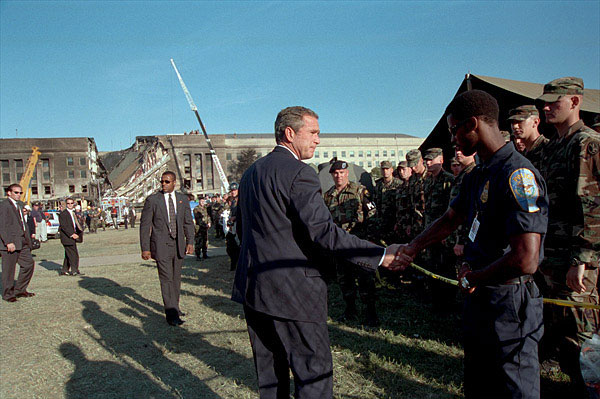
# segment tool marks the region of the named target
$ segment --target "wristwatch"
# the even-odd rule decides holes
[[[470,284],[466,277],[467,276],[463,276],[460,281],[462,288],[467,289],[467,290],[471,288]]]

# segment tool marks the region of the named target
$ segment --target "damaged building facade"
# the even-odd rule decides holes
[[[59,200],[69,196],[95,204],[104,188],[104,169],[100,161],[97,147],[93,138],[83,137],[67,137],[65,138],[28,138],[0,139],[0,183],[5,190],[11,183],[18,183],[25,172],[33,147],[38,147],[40,154],[30,183],[31,195],[31,200],[44,202],[53,206]]]
[[[175,172],[182,191],[195,195],[221,192],[221,181],[204,136],[196,134],[180,134],[176,135],[138,136],[134,144],[129,149],[103,155],[102,160],[109,172],[108,177],[112,187],[111,196],[125,196],[135,203],[141,203],[150,194],[160,188],[159,180],[162,173],[168,169]],[[354,163],[369,171],[383,160],[390,160],[394,165],[405,159],[406,152],[421,145],[424,139],[402,134],[346,134],[324,133],[320,135],[321,143],[312,159],[305,162],[316,165],[327,162],[334,157]],[[273,134],[216,134],[210,136],[211,142],[227,177],[232,173],[236,162],[244,150],[253,149],[259,158],[274,149],[275,141]]]

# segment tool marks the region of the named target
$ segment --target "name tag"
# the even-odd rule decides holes
[[[476,216],[475,218],[469,232],[469,234],[468,236],[471,241],[474,242],[480,225],[480,223],[477,218]]]

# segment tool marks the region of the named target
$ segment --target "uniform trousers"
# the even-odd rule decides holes
[[[66,273],[70,271],[72,273],[79,273],[79,256],[76,244],[72,245],[64,245],[65,255],[61,272]]]
[[[297,399],[325,399],[333,397],[333,369],[327,325],[325,322],[304,322],[280,318],[265,314],[244,306],[244,310],[257,373],[260,399],[288,399],[290,388],[289,370],[291,369],[294,379],[295,391],[293,396]]]
[[[177,250],[177,241],[171,238],[167,238],[166,245],[166,253],[162,254],[156,254],[156,259],[163,303],[166,311],[173,309],[179,310],[179,305],[181,281],[181,274],[183,259],[178,257]]]
[[[464,309],[464,386],[466,398],[540,398],[540,371],[538,357],[538,344],[543,333],[543,300],[535,283],[531,281],[523,284],[485,286],[477,288],[473,294],[466,297]]]
[[[32,257],[30,248],[27,246],[23,246],[21,250],[10,253],[4,250],[0,251],[2,262],[2,298],[6,300],[13,298],[18,294],[25,292],[34,272],[34,262]],[[16,264],[19,264],[19,275],[16,284],[14,280],[16,271]]]

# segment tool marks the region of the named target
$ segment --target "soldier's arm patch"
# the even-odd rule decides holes
[[[592,141],[588,144],[587,149],[587,151],[589,155],[593,156],[597,154],[599,150],[599,146],[598,142],[594,141]]]
[[[537,200],[540,194],[540,191],[534,175],[532,171],[526,168],[521,168],[516,170],[511,174],[509,183],[513,194],[517,202],[522,210],[532,213],[537,212],[540,210],[537,204]]]

